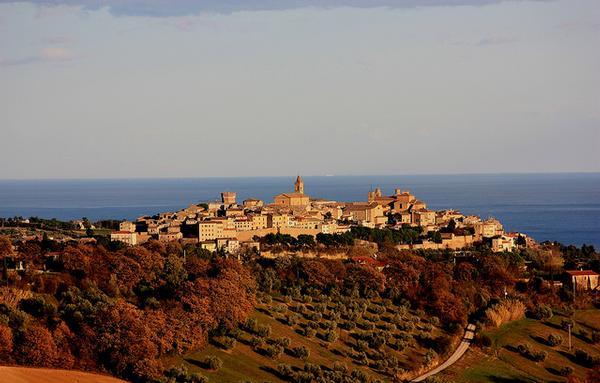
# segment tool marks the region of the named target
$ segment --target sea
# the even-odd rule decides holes
[[[465,214],[474,214],[484,218],[495,217],[503,223],[506,230],[524,232],[539,241],[551,240],[574,245],[591,244],[600,250],[600,173],[557,173],[553,174],[484,174],[450,175],[304,176],[305,192],[312,197],[341,201],[366,201],[368,191],[380,186],[384,194],[393,194],[395,188],[409,191],[425,202],[431,210],[456,209]],[[191,204],[219,199],[221,191],[236,191],[239,203],[247,198],[257,198],[271,203],[275,194],[293,191],[294,177],[174,178],[56,180],[0,180],[0,217],[36,217],[70,220],[86,217],[93,221],[104,219],[134,219],[140,216],[181,209]]]

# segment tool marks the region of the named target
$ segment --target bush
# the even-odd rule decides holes
[[[563,339],[560,335],[550,334],[547,339],[547,344],[552,347],[558,346],[558,345],[562,344],[563,340]]]
[[[276,345],[267,345],[261,350],[265,353],[264,354],[273,359],[276,359],[283,354],[284,350],[284,348],[280,345],[274,344]]]
[[[262,346],[265,342],[264,338],[254,336],[250,339],[249,343],[252,348],[256,348]]]
[[[591,339],[593,343],[600,343],[600,331],[593,330]]]
[[[277,372],[281,377],[286,378],[292,378],[294,375],[294,371],[291,365],[287,364],[279,364],[277,367]]]
[[[342,362],[337,361],[333,363],[332,367],[333,371],[339,372],[345,375],[347,374],[349,370],[347,366],[347,365]]]
[[[317,332],[314,328],[308,326],[304,329],[303,334],[304,336],[310,338],[314,337],[315,336]]]
[[[166,371],[165,372],[165,377],[172,378],[168,381],[175,381],[178,383],[207,383],[208,379],[204,376],[200,374],[196,373],[192,373],[190,374],[185,366],[181,366],[179,367],[174,367]]]
[[[598,365],[600,365],[600,357],[598,356],[593,356],[589,354],[585,351],[578,348],[575,352],[575,358],[578,363],[582,365],[587,367],[592,368]]]
[[[334,342],[338,339],[339,335],[337,331],[334,329],[335,330],[330,330],[324,333],[324,340],[328,342]]]
[[[517,348],[518,352],[523,356],[532,360],[536,362],[544,361],[547,357],[547,353],[544,351],[536,351],[531,349],[529,345],[525,344],[520,344]]]
[[[566,331],[569,329],[569,325],[572,330],[574,327],[575,322],[571,319],[567,319],[569,320],[562,320],[561,323],[561,328]]]
[[[429,365],[431,363],[437,358],[437,354],[433,349],[429,349],[425,354],[423,360],[425,365]]]
[[[573,368],[572,368],[568,366],[561,368],[558,372],[560,376],[566,377],[570,376],[574,372]]]
[[[219,357],[213,356],[211,356],[213,355],[205,357],[202,361],[202,365],[203,363],[205,367],[206,368],[210,370],[218,370],[222,367],[223,363],[223,362]]]
[[[281,337],[283,338],[279,338],[273,341],[274,344],[281,346],[285,348],[289,347],[291,343],[291,339],[288,337]]]
[[[531,316],[536,319],[541,320],[547,320],[551,318],[552,318],[553,314],[552,308],[548,305],[544,304],[538,304],[531,312]]]
[[[302,345],[302,346],[293,347],[290,351],[291,355],[297,358],[304,360],[308,359],[310,355],[310,351],[306,346]]]
[[[483,347],[490,347],[492,344],[492,339],[486,334],[477,334],[476,337],[476,343]]]
[[[489,308],[485,312],[485,316],[487,320],[487,323],[493,327],[499,327],[503,324],[516,320],[521,319],[525,316],[526,309],[524,304],[517,300],[506,300]]]

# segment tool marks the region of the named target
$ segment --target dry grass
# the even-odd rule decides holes
[[[5,304],[9,307],[16,308],[18,303],[20,300],[29,298],[33,295],[30,291],[8,287],[0,287],[0,304]]]
[[[497,328],[506,323],[524,318],[526,310],[525,305],[521,301],[515,300],[506,300],[486,310],[485,315],[489,326],[492,327]]]

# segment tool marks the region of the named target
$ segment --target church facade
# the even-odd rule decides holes
[[[310,202],[310,197],[304,193],[304,183],[301,177],[298,174],[294,187],[294,193],[284,193],[274,196],[274,204],[279,206],[286,207],[300,207],[307,206]]]

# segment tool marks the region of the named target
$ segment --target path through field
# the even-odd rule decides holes
[[[436,374],[447,368],[459,360],[469,347],[474,336],[475,330],[475,324],[468,324],[466,328],[464,336],[461,342],[453,354],[443,363],[437,367],[430,371],[412,380],[412,382],[420,382],[431,376]]]

